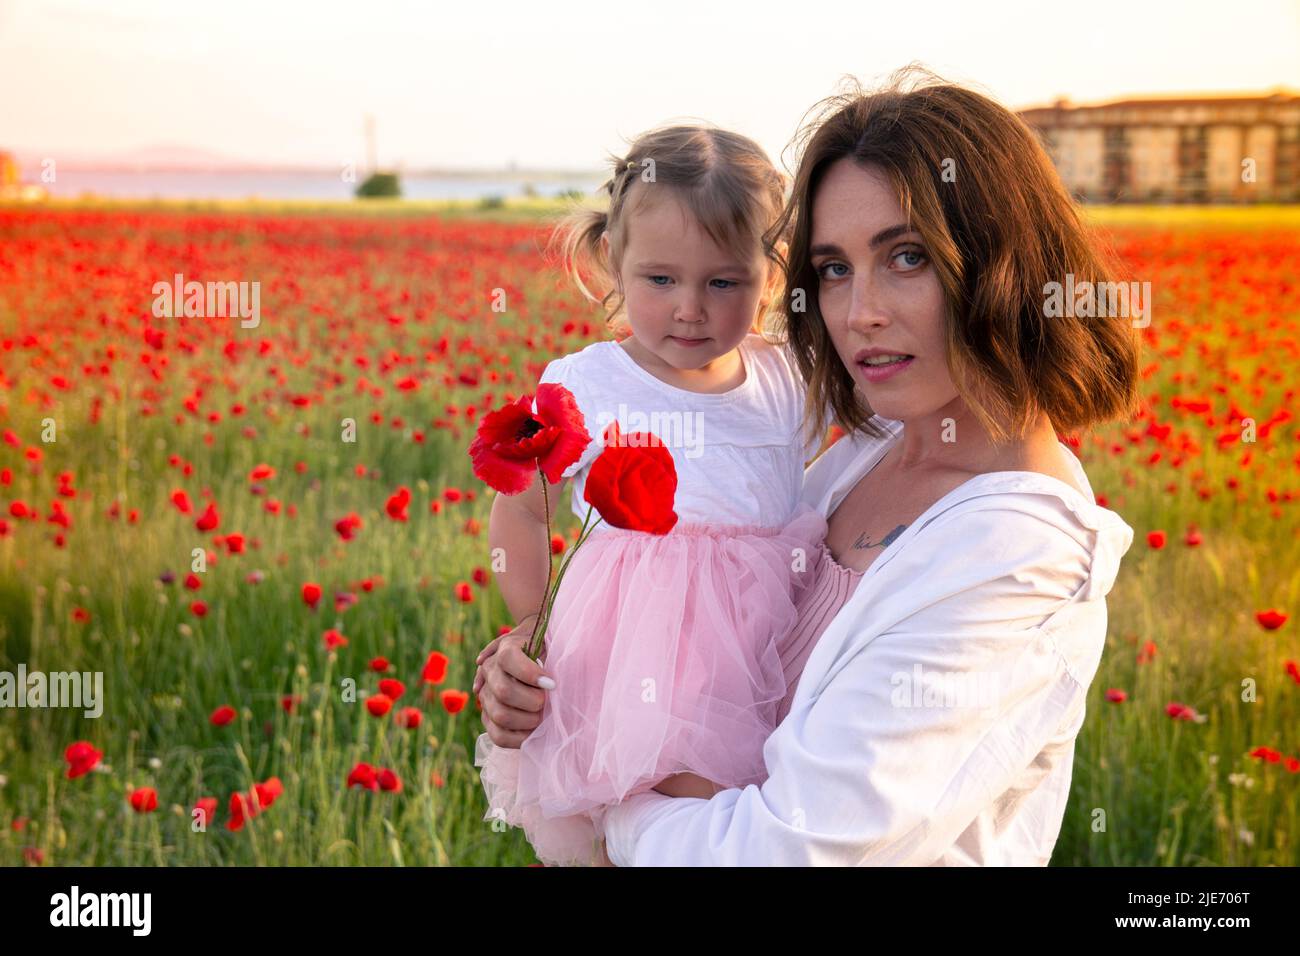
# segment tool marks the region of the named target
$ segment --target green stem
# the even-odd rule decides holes
[[[569,565],[577,551],[603,519],[598,516],[595,522],[588,527],[594,507],[589,505],[578,539],[569,551],[562,562],[552,590],[548,583],[548,591],[534,627],[534,639],[530,640],[526,652],[535,662],[541,654],[542,644],[553,606],[555,595],[558,591]]]

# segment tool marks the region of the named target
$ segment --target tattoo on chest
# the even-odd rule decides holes
[[[899,525],[885,535],[881,540],[874,542],[869,539],[865,533],[860,534],[858,538],[852,547],[856,549],[886,548],[905,531],[907,525]]]

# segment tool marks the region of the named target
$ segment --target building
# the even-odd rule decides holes
[[[1208,203],[1300,202],[1300,93],[1277,92],[1268,94],[1136,99],[1089,105],[1074,105],[1062,100],[1050,107],[1026,109],[1018,114],[1040,136],[1064,183],[1080,200],[1097,202]]]

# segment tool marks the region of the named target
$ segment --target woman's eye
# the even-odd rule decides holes
[[[822,279],[836,279],[844,277],[847,273],[848,267],[842,263],[834,262],[830,262],[824,264],[817,269],[818,277]],[[846,271],[835,273],[827,274],[830,269],[841,269]]]
[[[928,261],[928,257],[920,249],[911,249],[901,251],[893,256],[894,260],[905,259],[904,265],[907,271],[911,271]]]

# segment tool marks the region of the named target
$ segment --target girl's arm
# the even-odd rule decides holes
[[[543,477],[539,475],[527,490],[517,495],[498,494],[493,502],[489,523],[489,546],[497,584],[516,623],[537,612],[547,588],[551,549],[547,529],[548,516],[547,503],[552,527],[565,482],[547,485],[545,497],[542,488]]]

